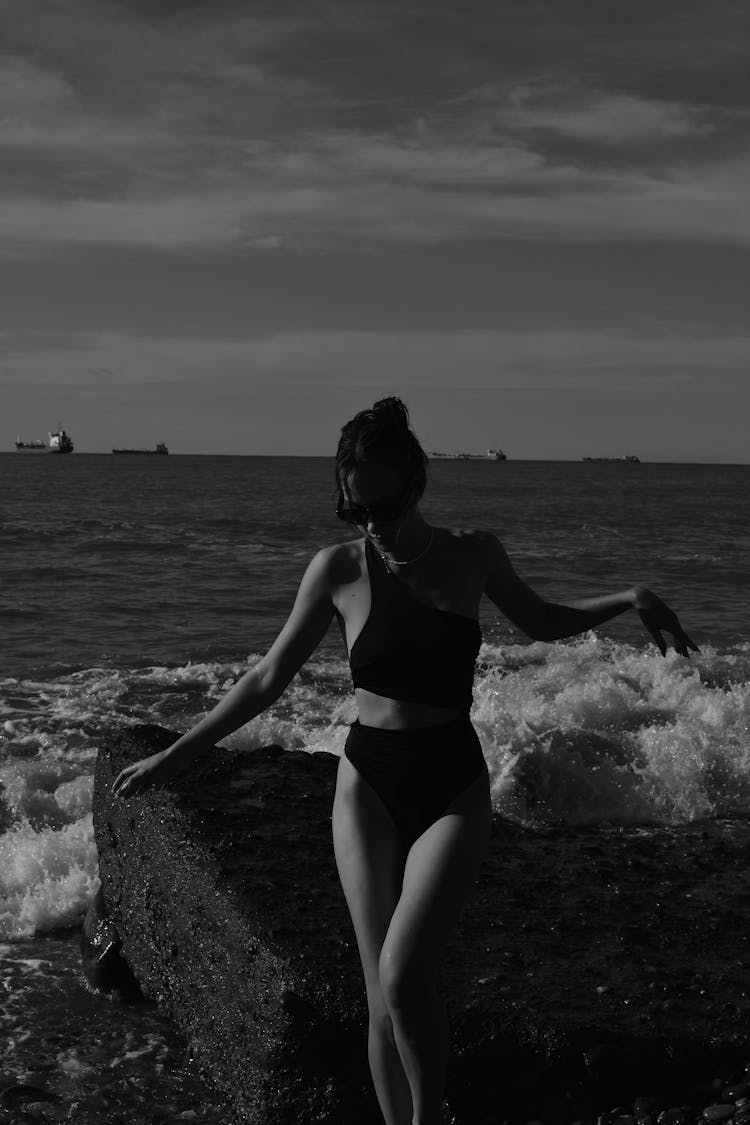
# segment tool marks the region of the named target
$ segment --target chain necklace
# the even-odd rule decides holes
[[[433,545],[434,535],[434,527],[430,527],[430,535],[426,545],[420,553],[413,557],[405,560],[397,560],[389,557],[379,551],[377,552],[388,569],[391,565],[399,567],[414,564],[423,558],[429,551]]]

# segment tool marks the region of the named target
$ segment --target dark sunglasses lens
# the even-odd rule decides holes
[[[395,520],[402,514],[403,506],[400,500],[398,501],[390,501],[373,505],[369,510],[369,517],[374,520],[386,522]]]
[[[409,495],[407,491],[399,497],[382,501],[369,507],[360,505],[344,506],[343,501],[338,504],[336,511],[337,516],[345,522],[362,526],[366,525],[370,520],[386,522],[395,521],[402,515],[406,508]]]

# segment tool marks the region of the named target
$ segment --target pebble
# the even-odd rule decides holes
[[[736,1108],[735,1104],[717,1104],[706,1107],[703,1112],[703,1117],[705,1121],[712,1122],[720,1122],[725,1121],[734,1116]]]

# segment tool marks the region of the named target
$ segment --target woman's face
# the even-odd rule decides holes
[[[355,509],[355,526],[360,527],[377,546],[384,550],[395,545],[399,532],[413,511],[417,500],[413,488],[396,468],[386,463],[374,462],[359,466],[348,474],[343,486],[343,507]]]

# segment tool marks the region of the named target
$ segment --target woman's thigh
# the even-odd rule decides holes
[[[491,810],[488,775],[485,768],[480,775],[413,844],[407,858],[398,902],[391,918],[381,952],[381,975],[400,981],[411,974],[422,979],[435,973],[446,943],[457,921],[463,906],[473,887],[488,844],[491,825]]]
[[[382,946],[401,892],[406,852],[390,816],[379,798],[346,757],[342,756],[339,766],[332,818],[334,849],[339,876],[353,923],[369,998],[374,1001],[379,995],[378,967]]]

